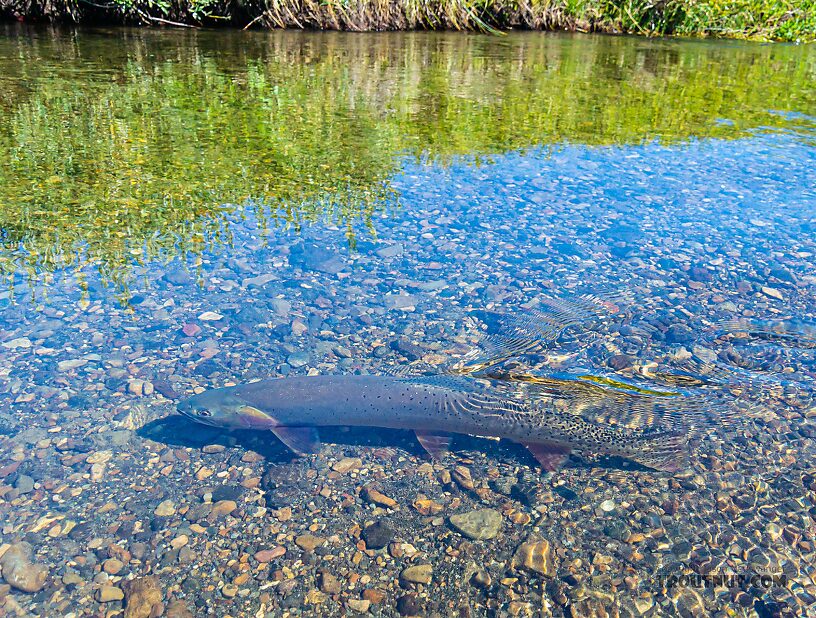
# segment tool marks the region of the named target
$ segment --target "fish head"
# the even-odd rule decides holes
[[[187,399],[177,404],[177,411],[182,414],[199,422],[215,427],[257,429],[270,429],[278,425],[273,417],[251,405],[234,392],[233,388],[227,387],[203,392]]]

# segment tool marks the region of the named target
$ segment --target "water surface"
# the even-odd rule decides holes
[[[194,612],[340,615],[360,600],[377,616],[413,608],[425,614],[584,615],[614,606],[625,616],[734,611],[739,615],[804,615],[814,600],[814,349],[807,338],[730,340],[728,353],[715,333],[728,320],[816,322],[816,91],[816,51],[800,46],[518,33],[509,35],[166,32],[5,28],[0,35],[0,393],[0,540],[29,542],[50,576],[40,593],[10,592],[15,603],[49,614],[97,612],[102,585],[126,589],[131,578],[155,574],[165,603],[181,602]],[[587,455],[549,476],[515,445],[461,437],[443,462],[426,462],[409,433],[336,430],[327,434],[322,454],[294,461],[271,436],[195,427],[171,414],[176,400],[204,389],[253,379],[306,373],[393,372],[413,363],[430,372],[467,351],[476,339],[476,311],[522,312],[543,297],[581,293],[622,295],[629,320],[598,336],[574,331],[543,359],[548,370],[618,375],[661,352],[718,358],[762,378],[759,387],[727,390],[745,423],[720,425],[694,438],[690,468],[673,476]],[[449,526],[449,516],[484,508],[502,513],[502,534],[491,540],[470,540]],[[379,520],[392,532],[384,550],[371,549],[359,531]],[[524,566],[517,552],[546,539],[551,563]],[[405,567],[431,564],[431,584],[406,582]],[[339,578],[339,593],[317,573],[328,565]],[[119,572],[99,574],[111,557],[125,564]],[[372,487],[397,503],[372,499]],[[712,572],[732,578],[711,585]]]

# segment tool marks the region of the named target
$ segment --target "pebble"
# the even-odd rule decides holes
[[[96,600],[102,603],[106,603],[116,601],[124,600],[124,591],[119,587],[107,585],[103,585],[96,591],[95,596]]]
[[[420,564],[407,567],[400,574],[400,579],[407,582],[421,584],[430,584],[433,576],[433,566],[430,564]]]
[[[346,473],[359,468],[362,464],[361,458],[344,458],[336,462],[332,466],[333,470],[339,473]]]
[[[290,366],[294,368],[298,368],[302,367],[306,365],[310,362],[310,355],[305,352],[297,352],[292,354],[287,357],[287,362]]]
[[[295,544],[304,551],[311,552],[324,543],[325,539],[309,534],[301,535],[295,538]]]
[[[492,509],[481,509],[464,513],[451,515],[449,519],[452,526],[466,537],[475,540],[492,539],[498,535],[502,526],[502,514]]]
[[[422,609],[417,599],[414,595],[404,595],[397,600],[396,607],[398,613],[402,616],[418,616],[422,614]]]
[[[123,562],[115,558],[112,558],[105,560],[102,566],[103,571],[111,575],[115,575],[121,571],[124,567]]]
[[[371,604],[370,600],[364,599],[348,599],[346,602],[346,607],[352,611],[358,613],[365,613],[369,611]]]
[[[194,618],[194,614],[189,609],[186,603],[178,598],[170,601],[167,605],[163,618]]]
[[[200,333],[202,328],[196,324],[192,323],[187,323],[182,326],[182,331],[185,335],[189,337],[193,337]]]
[[[30,493],[34,488],[34,479],[27,475],[19,475],[17,479],[14,484],[14,487],[17,491],[19,495],[24,495]]]
[[[237,509],[237,503],[233,500],[222,500],[217,502],[216,502],[212,509],[212,513],[218,516],[222,516],[227,515],[231,513]]]
[[[325,571],[320,574],[320,590],[327,594],[339,594],[341,590],[341,585],[337,577],[328,572]]]
[[[783,294],[777,289],[771,287],[763,286],[760,291],[767,296],[781,301],[784,300]]]
[[[149,381],[138,379],[133,379],[128,382],[128,392],[132,394],[140,396],[153,394],[154,390],[153,384]]]
[[[257,561],[262,563],[269,562],[279,557],[281,557],[286,554],[286,549],[282,546],[276,546],[269,549],[261,550],[255,553],[254,557]]]
[[[222,595],[227,598],[234,598],[238,593],[239,587],[233,584],[226,583],[222,586],[221,591]]]
[[[616,507],[615,503],[612,499],[607,499],[602,502],[599,506],[601,510],[607,513],[613,511]]]
[[[19,337],[2,343],[2,346],[8,349],[26,349],[31,348],[33,344],[29,338],[25,337]]]
[[[162,502],[158,505],[154,511],[154,515],[161,517],[168,517],[172,516],[176,513],[176,509],[173,501],[168,499]]]
[[[363,599],[367,600],[372,604],[377,605],[383,603],[387,597],[386,593],[381,590],[374,588],[367,588],[362,594]]]
[[[371,503],[389,508],[394,508],[399,505],[396,501],[374,488],[366,487],[364,491],[365,498]]]
[[[179,549],[187,545],[189,541],[189,537],[185,534],[181,534],[173,539],[170,543],[171,548],[175,550]]]
[[[66,372],[82,367],[88,363],[88,361],[83,359],[72,359],[58,362],[57,367],[58,371],[62,372]]]
[[[207,311],[202,313],[197,317],[201,321],[219,321],[223,319],[223,315],[211,311]]]

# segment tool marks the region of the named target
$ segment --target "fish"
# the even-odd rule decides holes
[[[573,451],[619,456],[659,471],[674,472],[685,466],[688,432],[682,421],[687,412],[671,397],[665,398],[633,392],[608,391],[598,384],[552,379],[540,382],[455,375],[408,377],[341,374],[274,378],[205,391],[177,404],[178,412],[194,420],[217,427],[269,430],[298,456],[316,452],[320,448],[319,426],[357,426],[413,430],[421,446],[434,458],[441,458],[448,451],[454,433],[507,439],[524,445],[547,472],[558,470]]]
[[[500,369],[506,361],[549,353],[567,330],[608,328],[610,321],[621,314],[623,294],[584,295],[567,299],[541,299],[536,309],[497,316],[494,330],[482,338],[470,352],[438,369],[436,375],[410,375],[410,366],[390,375],[324,375],[272,378],[203,392],[177,404],[178,413],[215,427],[269,430],[298,456],[318,451],[320,444],[318,428],[325,426],[355,426],[413,430],[420,444],[433,458],[440,459],[448,452],[454,435],[463,434],[511,440],[525,446],[546,471],[557,471],[573,452],[619,456],[660,471],[676,472],[689,462],[686,447],[692,434],[711,421],[711,400],[704,391],[695,394],[687,388],[657,389],[582,370],[571,374],[530,375]]]

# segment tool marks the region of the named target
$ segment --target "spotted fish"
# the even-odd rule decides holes
[[[506,438],[525,445],[546,470],[556,470],[573,450],[621,456],[659,470],[674,471],[683,466],[687,429],[680,423],[677,402],[635,393],[610,393],[595,384],[553,380],[540,383],[455,376],[424,378],[398,378],[386,376],[327,375],[271,379],[203,392],[177,405],[179,412],[204,423],[220,427],[268,429],[297,454],[313,453],[319,446],[317,427],[335,425],[376,427],[414,430],[421,445],[435,458],[446,453],[453,433]]]

